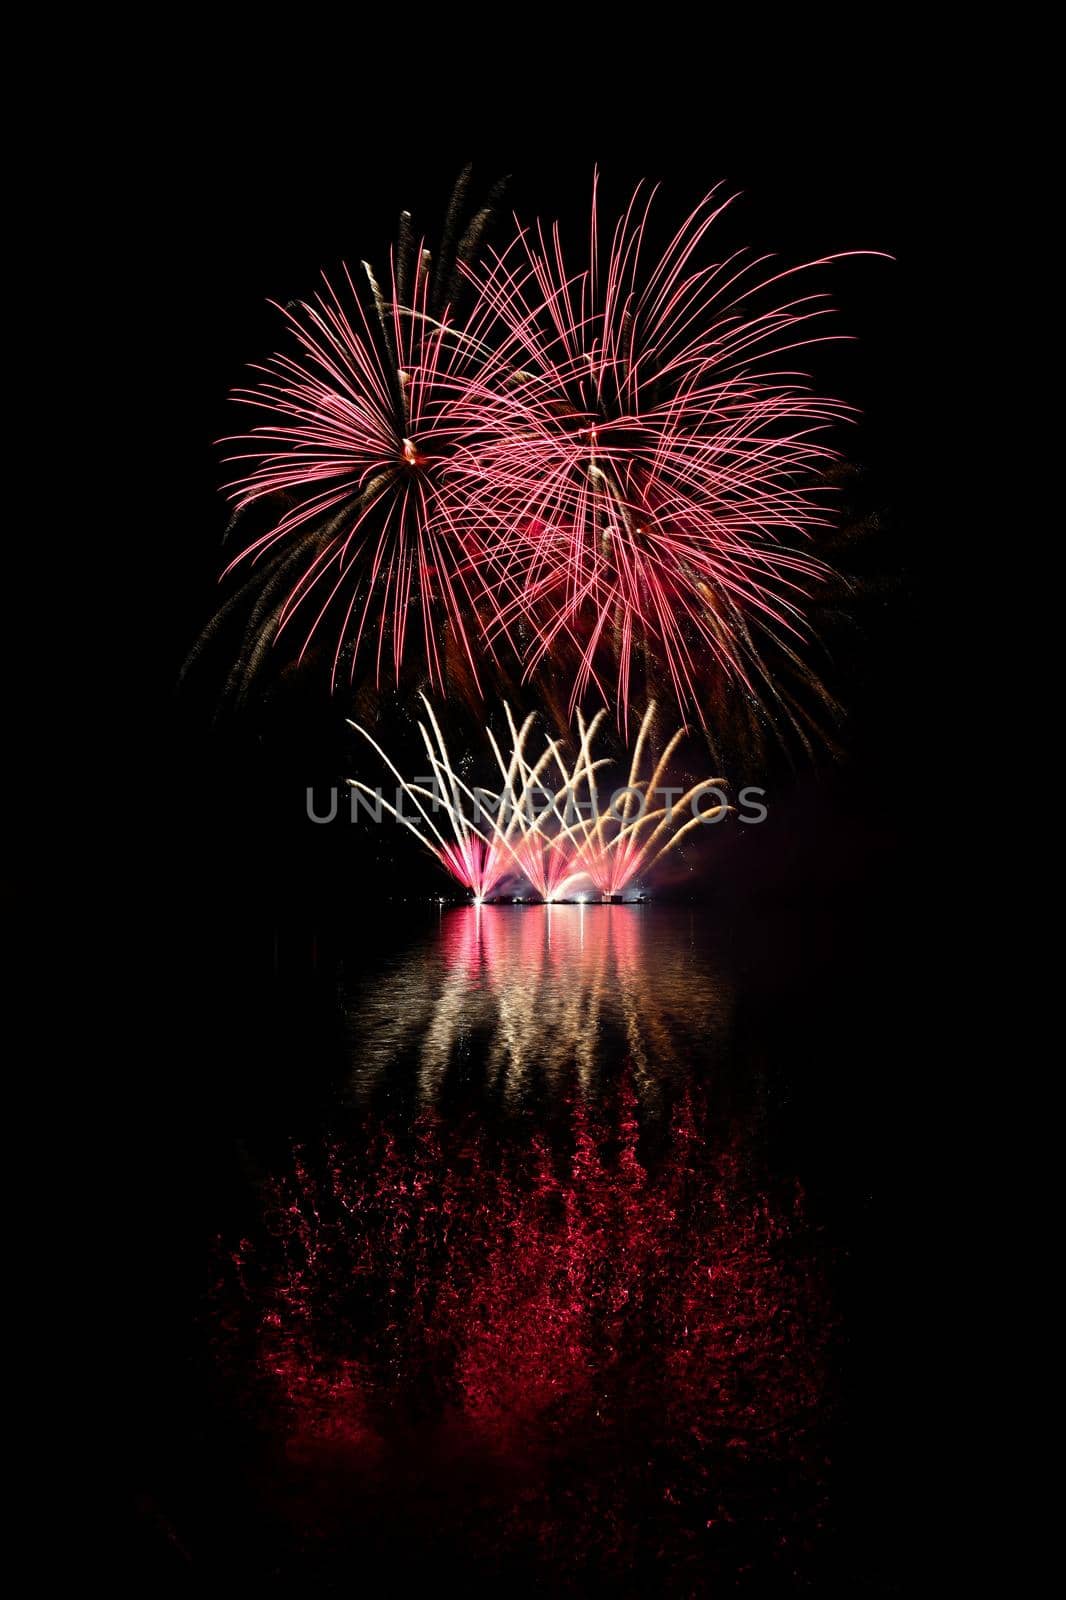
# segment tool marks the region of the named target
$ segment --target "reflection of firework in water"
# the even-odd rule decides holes
[[[657,909],[567,905],[519,915],[504,907],[453,907],[444,913],[438,930],[389,971],[387,984],[358,967],[344,993],[356,1097],[363,1103],[410,1070],[421,1104],[436,1104],[463,1055],[475,1049],[490,1087],[512,1106],[540,1083],[554,1088],[574,1080],[590,1093],[619,1056],[628,1059],[643,1108],[661,1102],[691,1069],[700,1052],[715,1053],[730,1011],[730,985],[716,963],[694,949],[689,927]]]
[[[645,1146],[634,1098],[624,1086],[599,1105],[571,1108],[551,1136],[519,1121],[512,1137],[472,1119],[422,1116],[414,1129],[373,1121],[355,1137],[301,1150],[263,1189],[263,1214],[222,1264],[215,1346],[235,1403],[252,1417],[270,1452],[267,1531],[278,1566],[315,1548],[365,1557],[369,1538],[396,1556],[420,1541],[430,1554],[442,1537],[463,1548],[485,1577],[501,1562],[526,1562],[546,1593],[620,1592],[702,1594],[705,1579],[745,1571],[752,1592],[790,1592],[797,1577],[816,1578],[825,1518],[830,1313],[815,1242],[794,1185],[767,1176],[756,1136],[712,1113],[696,1089],[682,1096],[652,1149]]]
[[[525,878],[545,902],[563,899],[587,880],[605,900],[617,896],[679,844],[694,827],[720,819],[726,809],[719,778],[709,778],[684,789],[662,787],[668,766],[687,730],[674,733],[650,771],[642,776],[655,720],[655,704],[647,708],[635,743],[627,783],[619,791],[606,791],[598,777],[610,758],[593,759],[593,741],[607,713],[602,709],[589,723],[577,712],[579,740],[576,757],[568,764],[558,740],[551,740],[537,759],[528,758],[525,748],[535,720],[532,714],[517,728],[509,707],[505,707],[511,738],[511,757],[506,758],[491,730],[487,730],[503,786],[497,791],[472,789],[456,772],[432,706],[423,695],[430,726],[418,725],[431,767],[432,786],[405,779],[366,728],[350,723],[380,756],[399,785],[396,806],[360,780],[349,779],[350,785],[404,824],[479,902],[492,895],[509,876]],[[403,811],[403,796],[415,806],[415,818]],[[716,804],[699,804],[713,793]]]

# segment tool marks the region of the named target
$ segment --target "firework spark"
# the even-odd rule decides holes
[[[829,471],[838,458],[826,435],[851,409],[817,394],[793,354],[832,338],[826,295],[802,288],[804,268],[777,270],[747,252],[706,256],[728,198],[717,186],[660,248],[653,187],[639,186],[614,228],[602,224],[595,180],[587,247],[575,257],[556,225],[521,228],[507,249],[483,255],[483,239],[500,190],[466,223],[467,173],[456,186],[436,260],[416,240],[408,213],[380,279],[365,262],[284,311],[293,343],[235,397],[258,413],[250,431],[238,437],[230,492],[245,545],[225,570],[246,574],[194,646],[187,665],[242,614],[245,634],[226,687],[242,703],[279,639],[292,643],[285,656],[331,658],[330,683],[427,685],[477,703],[491,684],[503,696],[513,668],[547,705],[562,687],[561,720],[605,704],[627,733],[632,705],[670,695],[710,733],[747,720],[809,744],[822,730],[807,709],[811,695],[832,714],[836,703],[803,659],[820,587],[830,575],[813,542],[829,518]],[[541,835],[521,835],[534,882],[551,888],[556,857],[540,862]]]
[[[429,273],[423,273],[410,310],[400,308],[393,274],[388,302],[364,263],[376,310],[368,313],[346,268],[342,293],[325,280],[315,302],[284,313],[300,347],[300,358],[278,355],[264,369],[263,381],[237,398],[272,415],[247,436],[252,467],[234,483],[237,508],[243,510],[261,498],[297,491],[297,503],[230,565],[263,556],[311,525],[315,536],[278,616],[277,636],[303,616],[302,660],[326,614],[343,599],[332,670],[334,684],[345,645],[351,646],[352,671],[368,629],[373,635],[378,677],[388,648],[397,679],[408,643],[408,618],[413,608],[420,614],[422,641],[431,682],[443,681],[436,626],[441,614],[451,623],[472,667],[476,669],[468,629],[464,574],[477,547],[456,529],[439,489],[438,474],[459,433],[451,413],[451,383],[469,355],[463,337],[445,322],[432,322],[424,309]]]
[[[453,195],[437,262],[413,236],[407,212],[383,283],[366,261],[333,284],[324,274],[318,295],[282,310],[293,340],[292,352],[276,354],[259,367],[257,383],[234,396],[262,418],[236,440],[239,471],[229,487],[238,521],[259,503],[284,510],[232,560],[223,576],[251,563],[259,592],[244,649],[254,671],[273,642],[292,630],[301,663],[315,639],[328,636],[333,645],[331,684],[334,688],[346,657],[350,680],[362,656],[372,656],[377,682],[389,671],[398,679],[405,657],[413,656],[435,686],[444,683],[450,659],[464,659],[478,682],[468,581],[483,554],[472,528],[457,529],[442,485],[451,457],[463,449],[467,428],[454,414],[468,367],[480,360],[477,344],[452,311],[462,284],[457,269],[476,253],[491,213],[491,202],[463,226],[469,173],[463,174]]]
[[[687,730],[677,729],[647,773],[645,767],[656,716],[655,704],[647,707],[633,751],[627,784],[604,800],[598,775],[611,758],[593,758],[593,741],[607,714],[604,708],[587,724],[579,711],[577,756],[568,764],[559,740],[551,740],[536,760],[526,754],[534,716],[517,725],[509,707],[504,707],[511,736],[511,754],[507,758],[490,729],[486,732],[503,781],[499,792],[472,789],[454,769],[437,717],[423,694],[428,721],[418,725],[431,768],[432,786],[405,778],[371,734],[353,721],[349,724],[371,745],[398,783],[397,805],[359,779],[348,783],[403,824],[479,902],[494,894],[508,878],[524,878],[544,902],[561,901],[587,880],[604,900],[618,897],[641,873],[647,873],[696,826],[718,820],[727,809],[719,777],[703,780],[685,790],[661,787],[667,768]],[[708,807],[696,803],[713,792],[717,803]],[[403,810],[404,795],[414,804],[415,817]]]
[[[418,724],[431,768],[432,787],[405,779],[370,732],[355,723],[350,723],[379,755],[399,785],[396,806],[359,780],[349,779],[349,786],[373,799],[413,833],[463,886],[470,890],[478,903],[489,896],[513,866],[497,822],[485,816],[481,799],[459,776],[451,762],[440,725],[427,698],[422,696],[430,726]],[[401,808],[403,795],[413,803],[418,817],[409,817]],[[444,829],[438,827],[433,817],[444,813]]]
[[[605,900],[620,895],[640,873],[648,871],[697,826],[719,820],[727,808],[721,796],[722,778],[703,779],[673,799],[678,791],[661,787],[669,763],[688,730],[679,728],[669,740],[649,776],[640,776],[656,715],[655,703],[648,706],[640,727],[625,788],[614,795],[606,807],[602,806],[589,750],[593,737],[606,714],[602,709],[587,726],[579,710],[577,715],[581,744],[580,769],[587,785],[589,802],[587,813],[566,835],[574,870],[584,872]],[[719,802],[711,807],[697,807],[697,801],[713,791]],[[657,797],[664,796],[664,804],[656,804]]]
[[[482,436],[475,467],[459,463],[456,515],[470,522],[495,552],[491,636],[531,634],[525,657],[527,675],[561,650],[576,652],[571,711],[592,685],[626,717],[635,670],[657,663],[683,707],[693,706],[705,721],[705,662],[755,696],[768,687],[758,636],[796,637],[802,633],[804,583],[826,570],[810,550],[794,547],[827,519],[820,480],[835,455],[821,437],[849,408],[812,394],[805,376],[780,364],[791,351],[817,343],[828,308],[821,293],[778,293],[800,268],[765,276],[762,257],[695,265],[699,247],[728,202],[714,190],[679,229],[657,263],[645,269],[647,221],[655,192],[638,189],[605,250],[594,189],[587,264],[573,271],[564,255],[558,228],[526,230],[488,268],[468,269],[486,313],[485,334],[494,350],[471,380],[459,409]]]

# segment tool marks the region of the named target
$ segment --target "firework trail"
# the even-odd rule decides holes
[[[728,203],[715,189],[682,225],[657,263],[645,266],[648,217],[655,191],[639,189],[606,242],[594,188],[587,261],[575,270],[564,255],[559,228],[524,230],[492,266],[466,269],[490,318],[481,327],[494,351],[471,379],[459,411],[481,435],[476,468],[458,463],[456,510],[497,551],[490,636],[532,635],[524,653],[527,676],[560,650],[576,655],[571,711],[592,686],[626,718],[635,671],[658,666],[681,703],[705,717],[705,664],[755,697],[772,689],[758,649],[761,635],[790,641],[802,635],[804,583],[826,571],[810,548],[795,547],[827,520],[821,479],[836,455],[821,437],[849,408],[811,393],[806,377],[788,366],[792,352],[831,336],[819,332],[829,309],[822,294],[791,291],[797,269],[764,275],[765,257],[694,264],[709,231]]]
[[[591,701],[611,707],[627,733],[632,703],[670,696],[713,737],[739,717],[809,741],[824,733],[805,704],[812,697],[832,716],[837,705],[802,657],[820,589],[831,575],[812,541],[829,520],[830,471],[839,458],[825,436],[851,409],[815,393],[794,354],[833,337],[825,294],[803,289],[805,267],[774,271],[745,251],[708,259],[706,249],[731,198],[715,187],[660,250],[654,240],[656,187],[639,186],[614,227],[602,223],[595,179],[588,239],[579,255],[564,247],[558,225],[521,228],[507,248],[482,254],[500,185],[468,221],[466,172],[455,189],[436,260],[416,239],[406,212],[384,275],[364,262],[283,311],[293,342],[258,368],[256,382],[235,395],[257,418],[232,444],[234,523],[245,542],[225,570],[246,575],[193,647],[187,668],[230,620],[244,617],[244,635],[226,687],[240,704],[280,641],[286,658],[329,660],[331,688],[426,684],[480,704],[490,680],[503,699],[513,670],[549,705],[561,686],[560,726]],[[538,833],[514,841],[529,855],[531,879],[551,889],[559,864]]]
[[[590,743],[606,713],[601,710],[587,726],[579,710],[577,715],[581,744],[581,770],[585,776],[590,802],[587,815],[568,832],[567,845],[572,854],[573,870],[585,873],[605,900],[621,894],[640,872],[649,870],[694,828],[720,819],[727,809],[723,798],[711,808],[696,810],[696,801],[709,791],[721,796],[722,778],[709,778],[692,786],[673,802],[674,790],[664,791],[661,785],[671,758],[688,731],[679,728],[667,743],[650,776],[641,777],[642,764],[657,711],[653,702],[642,719],[625,788],[604,807],[600,803],[594,765],[588,758]],[[655,806],[655,797],[664,794],[666,803]]]
[[[566,765],[559,740],[551,740],[539,760],[532,766],[525,756],[525,743],[535,719],[530,715],[518,730],[509,706],[504,707],[512,742],[512,760],[507,762],[490,728],[486,731],[503,780],[501,800],[509,821],[502,837],[518,872],[547,904],[563,898],[581,883],[584,873],[574,870],[571,852],[568,847],[567,822],[564,808],[578,781],[575,769]],[[553,768],[559,780],[558,787],[549,787]]]
[[[507,758],[490,729],[486,731],[503,783],[498,793],[471,788],[455,771],[434,709],[423,694],[428,723],[417,724],[431,768],[432,787],[404,777],[372,735],[357,723],[349,723],[377,753],[399,785],[395,806],[362,780],[348,779],[349,784],[403,824],[479,902],[491,896],[509,877],[522,877],[546,903],[562,899],[587,880],[605,900],[620,895],[640,873],[646,873],[698,825],[717,821],[726,810],[719,777],[700,781],[686,790],[661,788],[667,766],[688,730],[677,729],[646,776],[642,775],[656,715],[654,703],[646,709],[634,747],[627,785],[604,801],[596,774],[610,764],[610,757],[593,758],[593,741],[607,714],[602,708],[588,724],[578,712],[579,745],[575,759],[567,764],[559,740],[551,740],[536,761],[526,755],[533,715],[518,728],[509,707],[504,707],[511,736],[511,754]],[[717,804],[697,809],[697,801],[713,791]],[[403,812],[404,795],[414,804],[415,818]]]
[[[422,695],[432,733],[420,722],[419,729],[431,765],[434,788],[405,779],[369,731],[351,721],[350,725],[372,746],[399,784],[396,806],[360,780],[348,779],[349,785],[383,807],[414,835],[479,902],[491,894],[513,866],[497,822],[485,816],[481,799],[457,774],[449,758],[444,738],[430,702]],[[416,808],[417,821],[403,813],[401,796],[407,796]],[[432,815],[443,812],[451,838],[437,826]],[[429,836],[421,831],[424,824]]]
[[[229,440],[236,469],[228,489],[235,508],[230,528],[240,532],[257,520],[260,526],[222,573],[247,572],[244,584],[220,609],[194,648],[185,669],[199,657],[229,617],[245,612],[244,641],[226,687],[242,699],[278,640],[291,638],[298,665],[318,643],[331,647],[330,688],[336,688],[342,672],[352,682],[359,663],[371,664],[376,682],[399,673],[408,658],[435,686],[465,670],[474,684],[487,647],[472,636],[478,625],[469,601],[468,581],[485,563],[474,531],[456,528],[442,485],[452,456],[463,449],[467,430],[453,415],[466,368],[481,357],[454,310],[463,289],[458,267],[476,256],[499,190],[470,218],[467,211],[468,170],[455,186],[436,260],[415,237],[406,211],[383,278],[365,261],[333,282],[324,275],[317,296],[281,309],[292,346],[256,367],[257,381],[233,397],[259,415],[249,432]]]
[[[428,270],[421,272],[410,310],[400,306],[394,270],[387,301],[367,264],[362,264],[375,309],[368,313],[346,268],[342,293],[325,280],[315,302],[284,313],[300,347],[300,358],[278,355],[265,368],[261,385],[236,397],[273,417],[246,436],[252,466],[233,486],[238,511],[277,493],[300,492],[295,506],[236,558],[229,569],[271,551],[309,524],[316,526],[315,550],[279,607],[276,637],[302,617],[300,661],[343,590],[343,610],[333,657],[332,680],[335,684],[343,648],[350,643],[352,673],[367,631],[372,631],[376,673],[380,679],[387,651],[398,680],[412,609],[421,617],[421,644],[432,683],[443,681],[436,626],[442,612],[477,671],[466,620],[469,611],[464,574],[479,552],[474,539],[457,531],[438,485],[442,464],[461,436],[449,397],[458,371],[470,358],[470,348],[462,333],[427,316]]]

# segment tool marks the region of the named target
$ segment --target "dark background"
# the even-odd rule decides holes
[[[385,262],[401,207],[432,245],[456,173],[472,162],[474,200],[509,174],[498,232],[505,234],[512,209],[523,220],[558,217],[575,257],[586,237],[593,168],[601,167],[601,214],[618,214],[639,178],[662,182],[653,222],[661,239],[715,182],[738,197],[716,227],[713,247],[723,255],[744,245],[787,266],[848,250],[884,250],[894,261],[859,256],[818,270],[802,288],[827,289],[839,313],[826,331],[844,336],[803,356],[819,387],[857,407],[858,420],[836,439],[853,469],[842,494],[846,518],[871,530],[840,558],[854,592],[846,606],[852,622],[812,648],[813,663],[846,709],[831,752],[812,763],[772,748],[753,773],[742,760],[727,772],[734,783],[765,781],[790,806],[831,807],[895,834],[915,819],[891,792],[919,730],[922,665],[916,599],[929,539],[900,509],[903,398],[913,374],[908,227],[917,224],[913,172],[903,165],[894,139],[870,132],[874,107],[866,104],[861,128],[838,103],[826,128],[806,108],[741,127],[705,125],[690,100],[657,121],[650,96],[640,134],[606,123],[602,134],[539,125],[534,138],[507,120],[466,135],[428,114],[380,141],[286,126],[284,133],[223,115],[209,137],[160,148],[144,266],[152,288],[152,317],[140,357],[150,363],[160,333],[172,361],[131,389],[129,420],[136,430],[146,405],[152,432],[151,477],[132,570],[148,601],[128,622],[148,631],[135,679],[120,686],[137,700],[135,726],[150,730],[153,769],[163,775],[176,820],[173,847],[209,859],[223,849],[229,870],[247,871],[254,895],[264,851],[273,858],[273,895],[286,886],[299,895],[310,871],[332,875],[345,842],[313,836],[303,824],[303,790],[350,774],[352,744],[342,725],[349,706],[311,691],[282,710],[211,727],[227,644],[206,659],[177,704],[173,687],[180,664],[219,601],[226,447],[218,442],[247,421],[228,393],[249,379],[248,367],[283,342],[276,302],[308,295],[346,259]],[[389,840],[381,888],[418,891],[425,870]],[[797,845],[785,832],[777,842],[791,858]]]
[[[113,1163],[123,1231],[122,1440],[118,1480],[125,1554],[137,1582],[190,1581],[174,1551],[167,1487],[206,1474],[194,1355],[198,1285],[235,1134],[253,1084],[258,1117],[294,1128],[324,1090],[308,1063],[332,1049],[329,1018],[307,952],[321,940],[375,941],[373,898],[386,874],[356,854],[350,834],[308,828],[300,814],[304,784],[336,776],[330,761],[314,766],[324,710],[309,710],[305,742],[212,732],[205,697],[175,698],[180,662],[212,610],[225,510],[216,440],[233,426],[226,393],[276,340],[278,317],[264,302],[309,293],[321,268],[364,255],[381,260],[403,206],[432,234],[456,170],[472,160],[477,182],[513,174],[508,197],[522,218],[554,213],[583,233],[594,161],[601,165],[606,200],[624,200],[637,177],[663,178],[663,211],[679,216],[718,178],[742,192],[726,232],[790,263],[844,249],[884,249],[896,260],[844,262],[823,274],[854,343],[823,350],[817,379],[863,412],[841,441],[883,531],[867,551],[856,635],[838,664],[847,712],[840,759],[771,764],[771,822],[725,848],[712,885],[719,916],[734,921],[775,1010],[771,1031],[806,1085],[795,1115],[807,1181],[849,1241],[850,1430],[857,1484],[837,1576],[841,1592],[903,1593],[923,1466],[919,1410],[923,1308],[919,1269],[928,1227],[915,1177],[924,1146],[923,964],[920,898],[927,862],[921,800],[908,789],[924,736],[921,598],[928,531],[906,499],[914,271],[936,172],[909,159],[899,138],[900,88],[817,75],[793,105],[754,88],[737,115],[716,103],[712,85],[631,85],[580,115],[549,87],[517,86],[508,118],[496,111],[457,129],[449,101],[396,99],[386,123],[345,112],[333,83],[322,111],[287,108],[281,84],[233,102],[226,88],[205,85],[172,115],[133,119],[110,164],[134,223],[115,287],[124,322],[115,449],[124,452],[135,512],[124,580],[122,644],[102,710],[125,800],[114,846],[127,928],[114,985],[115,1101],[123,1128]],[[424,870],[402,849],[388,860],[388,887],[424,888]],[[275,955],[280,937],[295,954],[279,979]]]

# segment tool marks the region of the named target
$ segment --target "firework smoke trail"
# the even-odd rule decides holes
[[[248,464],[230,487],[238,514],[260,501],[284,494],[293,503],[272,527],[246,547],[226,569],[226,574],[245,562],[266,563],[296,543],[287,592],[275,612],[271,639],[298,628],[301,661],[330,614],[340,613],[330,683],[335,686],[345,648],[351,651],[350,677],[365,641],[373,649],[377,680],[381,681],[388,654],[396,680],[409,647],[408,618],[412,610],[420,615],[425,665],[432,685],[445,682],[436,624],[449,624],[477,681],[468,578],[485,556],[470,526],[458,530],[442,487],[451,457],[465,448],[466,427],[455,415],[464,372],[478,357],[476,339],[451,323],[447,309],[432,317],[430,253],[418,247],[413,284],[404,282],[405,251],[391,257],[388,298],[364,261],[362,293],[346,266],[340,291],[326,279],[313,301],[282,312],[296,341],[297,354],[276,354],[261,367],[259,384],[234,396],[267,417],[239,440],[246,448],[229,459]]]
[[[593,741],[607,713],[602,708],[588,724],[578,711],[579,746],[575,760],[567,766],[557,740],[550,741],[537,761],[528,760],[525,747],[535,719],[531,713],[518,728],[508,705],[504,707],[512,742],[508,760],[490,729],[486,732],[504,783],[486,810],[487,792],[472,790],[452,766],[440,725],[428,699],[423,695],[429,726],[418,724],[432,771],[433,788],[405,779],[369,731],[352,721],[350,725],[370,744],[399,784],[398,802],[405,794],[417,809],[417,821],[359,779],[348,779],[351,787],[372,799],[406,827],[480,903],[511,876],[523,876],[546,903],[564,898],[586,878],[605,899],[617,896],[641,873],[647,873],[696,826],[717,820],[727,809],[724,800],[709,809],[697,810],[696,801],[710,790],[720,794],[722,778],[703,779],[685,791],[660,789],[667,768],[687,730],[676,730],[647,777],[640,774],[656,716],[654,702],[645,711],[635,745],[626,788],[603,806],[596,774],[611,762],[610,757],[593,758]],[[436,825],[430,812],[443,812],[451,839]],[[561,781],[557,787],[544,786],[553,765]],[[653,803],[660,791],[667,798],[662,806]]]
[[[816,331],[829,310],[821,293],[774,294],[804,268],[760,275],[766,257],[747,260],[739,253],[707,266],[694,265],[698,249],[728,203],[714,189],[682,225],[658,262],[645,271],[642,255],[654,190],[638,189],[604,250],[594,185],[588,264],[574,272],[565,260],[558,227],[524,230],[490,268],[466,269],[490,318],[480,325],[495,351],[469,380],[457,409],[483,437],[475,462],[457,464],[456,518],[469,520],[496,551],[489,636],[534,635],[525,657],[527,676],[563,645],[578,652],[571,711],[592,685],[617,706],[625,726],[634,671],[655,657],[683,707],[704,713],[705,661],[755,696],[774,690],[760,658],[757,635],[800,638],[805,582],[827,570],[811,552],[790,545],[828,521],[819,480],[836,455],[820,437],[850,409],[811,393],[805,375],[778,365],[779,358],[833,336]]]

